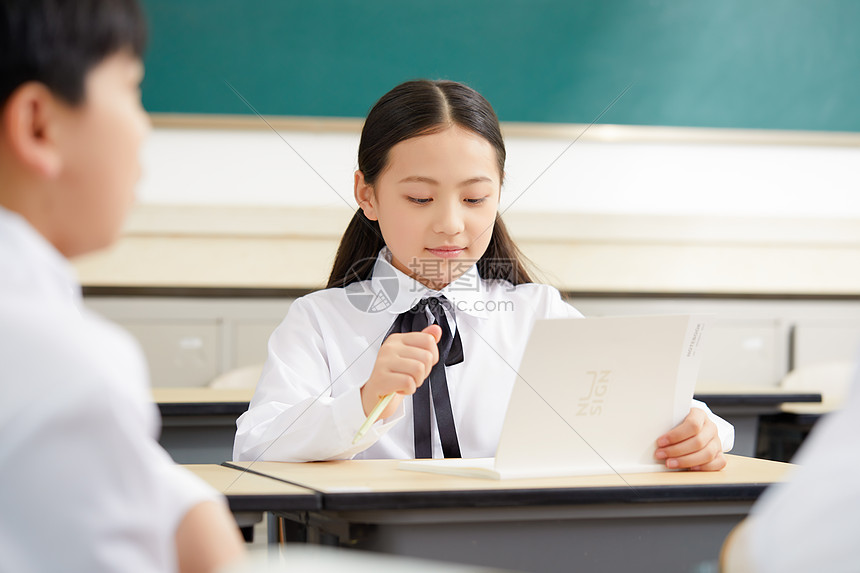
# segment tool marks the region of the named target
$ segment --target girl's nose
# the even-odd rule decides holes
[[[457,203],[440,206],[434,225],[434,231],[441,234],[450,235],[456,235],[464,231],[464,217],[458,201]]]

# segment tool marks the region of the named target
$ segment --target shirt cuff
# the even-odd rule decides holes
[[[691,406],[704,410],[708,417],[717,427],[718,433],[721,443],[723,452],[728,452],[733,448],[734,444],[735,431],[733,426],[727,421],[713,413],[705,403],[694,399]]]
[[[332,412],[340,440],[347,445],[344,455],[350,458],[374,444],[405,416],[403,401],[394,414],[383,420],[377,420],[357,443],[352,443],[359,430],[366,420],[361,400],[360,387],[356,387],[333,400],[332,405]]]

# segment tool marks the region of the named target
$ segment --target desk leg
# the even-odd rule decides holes
[[[319,518],[306,512],[280,512],[276,514],[279,525],[279,531],[276,537],[280,542],[295,543],[306,543],[310,544],[334,546],[351,544],[341,540],[347,540],[349,536],[349,528],[341,524],[335,525],[333,529],[326,519],[325,524],[321,524]]]
[[[281,519],[275,514],[270,512],[268,513],[267,528],[267,541],[269,545],[277,545],[280,541],[281,537],[280,535]]]
[[[233,515],[237,525],[241,532],[245,541],[248,542],[253,542],[253,529],[256,524],[262,521],[263,517],[263,513],[251,512],[236,512]]]
[[[756,412],[755,414],[742,414],[728,415],[724,418],[735,427],[735,441],[734,446],[730,453],[748,457],[755,457],[758,438],[759,420],[759,416]]]

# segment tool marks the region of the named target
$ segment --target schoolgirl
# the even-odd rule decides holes
[[[533,322],[539,318],[581,317],[551,286],[533,283],[498,213],[506,151],[496,115],[488,102],[474,90],[458,82],[417,80],[400,84],[382,97],[370,111],[362,132],[354,184],[359,207],[342,238],[326,289],[297,299],[269,340],[268,359],[249,409],[239,420],[233,455],[236,460],[305,461],[356,458],[491,457],[495,452],[516,373]],[[695,400],[689,416],[677,427],[657,440],[655,456],[672,468],[719,469],[726,465],[722,452],[732,446],[733,428]],[[381,397],[394,393],[394,397],[368,432],[354,444],[354,437]]]

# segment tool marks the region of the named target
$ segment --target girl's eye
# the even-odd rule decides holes
[[[417,204],[425,204],[430,202],[432,200],[429,198],[424,198],[408,197],[409,201],[410,201]]]
[[[474,205],[483,203],[486,199],[486,197],[481,197],[483,198],[473,198],[475,199],[469,198],[465,199],[465,202],[469,203]]]

